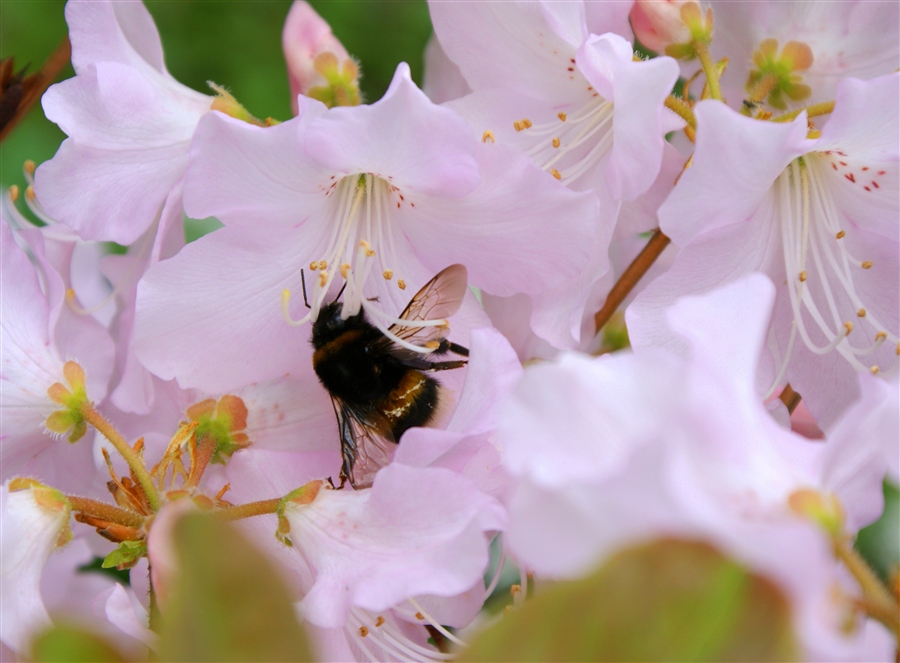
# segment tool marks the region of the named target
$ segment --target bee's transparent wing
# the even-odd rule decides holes
[[[347,478],[355,489],[367,488],[371,486],[377,471],[390,462],[396,445],[386,422],[372,420],[371,415],[365,415],[336,398],[332,399],[338,423],[343,461],[341,473],[342,478]]]
[[[449,319],[460,308],[467,289],[467,271],[464,265],[454,264],[441,271],[416,294],[399,317],[402,320],[416,321]],[[388,330],[400,338],[421,346],[430,341],[443,339],[447,332],[447,328],[434,326],[425,327],[409,326],[397,323]]]

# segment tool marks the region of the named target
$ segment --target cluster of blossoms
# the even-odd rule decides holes
[[[165,619],[168,587],[178,575],[172,524],[190,510],[220,513],[264,551],[281,573],[321,660],[443,660],[454,656],[500,578],[502,562],[515,563],[524,584],[582,578],[624,550],[659,541],[701,542],[770,583],[789,615],[791,658],[893,660],[897,646],[899,597],[872,574],[851,546],[856,533],[883,513],[882,482],[900,479],[900,244],[900,4],[664,1],[430,3],[435,36],[428,48],[424,92],[401,63],[382,100],[361,104],[357,64],[307,4],[295,0],[282,33],[295,118],[258,120],[217,84],[208,96],[183,86],[167,72],[156,27],[142,3],[70,0],[66,7],[75,76],[47,90],[42,109],[68,136],[50,162],[26,165],[27,188],[10,187],[2,204],[2,379],[0,629],[4,660],[30,657],[33,638],[60,616],[79,614],[128,656],[143,657],[158,645],[154,613]],[[464,264],[471,288],[446,333],[470,353],[466,368],[442,373],[438,415],[431,426],[408,429],[369,488],[335,487],[343,459],[331,398],[314,373],[309,327],[340,292],[343,319],[361,313],[386,335],[414,293],[444,267]],[[97,556],[131,575],[129,585],[77,570]],[[217,219],[223,226],[186,244],[183,217]],[[635,38],[658,56],[636,56]],[[41,226],[23,216],[23,200]]]

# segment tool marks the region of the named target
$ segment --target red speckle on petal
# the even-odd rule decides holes
[[[855,183],[855,178],[853,174],[854,173],[849,173],[844,176],[850,181],[854,183]]]
[[[880,188],[880,187],[877,182],[873,180],[871,183],[875,188]]]
[[[867,191],[871,191],[870,187],[868,186],[864,186],[864,189]]]
[[[842,161],[840,161],[840,164],[845,167],[848,165],[846,162]]]
[[[870,167],[864,166],[860,169],[863,171],[866,171],[870,169],[868,168]]]
[[[411,207],[415,207],[415,203],[413,202],[411,202],[410,205]]]
[[[834,170],[838,170],[838,167],[836,163],[832,162],[832,164],[831,164]]]
[[[398,200],[397,204],[397,208],[400,208],[401,206],[401,204]]]
[[[574,68],[572,67],[568,67],[567,70],[571,72],[575,71],[574,70]]]
[[[886,173],[886,171],[882,170],[877,172],[878,175],[885,175]]]

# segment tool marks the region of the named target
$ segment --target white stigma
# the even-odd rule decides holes
[[[414,661],[424,663],[454,659],[454,654],[445,654],[433,648],[416,643],[403,633],[392,615],[377,615],[357,607],[351,607],[346,629],[351,640],[369,661],[394,660]]]
[[[858,371],[869,371],[871,367],[859,359],[876,352],[887,340],[894,346],[899,341],[896,331],[889,330],[861,297],[857,285],[872,266],[872,262],[852,255],[847,245],[848,233],[854,229],[841,226],[841,219],[825,173],[831,162],[825,154],[811,153],[792,161],[775,183],[775,216],[780,219],[787,284],[793,315],[793,322],[787,349],[771,392],[782,382],[798,335],[809,350],[819,355],[836,351]]]

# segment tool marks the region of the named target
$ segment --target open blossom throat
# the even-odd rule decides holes
[[[777,384],[784,374],[797,337],[814,353],[823,354],[836,351],[856,369],[877,372],[883,368],[872,362],[872,357],[884,342],[895,348],[898,343],[897,331],[889,328],[871,302],[867,302],[860,287],[864,279],[879,278],[868,255],[855,255],[848,242],[853,240],[854,226],[842,221],[829,180],[835,173],[867,191],[877,190],[886,173],[850,163],[843,152],[826,151],[810,153],[793,161],[775,183],[776,210],[781,220],[785,265],[794,322]]]
[[[310,312],[299,321],[290,320],[288,309],[290,292],[285,290],[282,298],[284,313],[291,324],[302,324],[309,320],[315,321],[333,283],[337,279],[344,281],[342,319],[358,314],[364,308],[375,325],[383,331],[392,324],[425,325],[443,321],[402,321],[379,309],[377,299],[366,298],[363,293],[366,282],[371,278],[394,282],[401,291],[406,289],[405,280],[394,271],[398,261],[390,218],[391,208],[416,205],[409,200],[387,179],[367,173],[340,178],[331,175],[332,184],[325,188],[325,195],[332,198],[334,216],[324,254],[309,264],[309,269],[317,276],[311,283]],[[304,275],[303,280],[304,293],[307,286]]]

